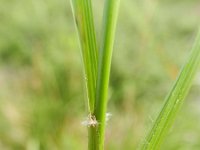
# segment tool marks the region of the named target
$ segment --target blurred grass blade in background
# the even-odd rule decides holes
[[[183,102],[191,86],[194,77],[199,65],[200,61],[200,32],[199,32],[195,43],[190,56],[186,63],[183,67],[173,87],[166,98],[166,101],[151,130],[147,136],[142,146],[142,150],[153,150],[158,149],[164,137],[167,133],[175,118],[176,114]]]
[[[96,118],[99,123],[100,124],[96,127],[98,128],[97,130],[98,134],[96,134],[99,147],[96,149],[103,150],[104,148],[104,143],[105,129],[106,113],[108,93],[109,80],[110,74],[110,70],[112,55],[114,40],[115,32],[117,21],[118,12],[120,0],[106,0],[105,2],[103,19],[102,34],[101,38],[102,38],[99,56],[98,74],[97,85],[96,99],[95,110],[95,114]]]
[[[87,90],[88,102],[88,107],[90,114],[92,114],[94,110],[95,98],[96,87],[97,69],[98,54],[96,38],[95,30],[94,26],[92,8],[91,4],[91,0],[71,0],[73,12],[74,17],[79,36],[82,52],[82,57],[84,62],[85,74],[85,78]]]

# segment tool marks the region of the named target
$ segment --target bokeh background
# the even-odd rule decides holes
[[[74,24],[69,0],[0,0],[0,150],[87,150],[87,128],[80,123],[87,117],[86,108],[86,101],[84,91],[84,81],[80,50],[77,35]],[[187,58],[197,33],[200,22],[200,0],[121,0],[121,3],[114,50],[110,83],[108,112],[112,112],[112,117],[107,124],[106,145],[106,150],[132,150],[136,149],[151,125],[162,105],[165,97],[177,75],[181,66]],[[175,123],[167,136],[165,141],[162,146],[161,150],[200,150],[200,79],[199,74],[196,78],[189,95],[179,113]],[[98,39],[99,41],[103,4],[103,0],[93,0],[93,5]]]

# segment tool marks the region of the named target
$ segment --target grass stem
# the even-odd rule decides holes
[[[96,99],[95,110],[95,114],[96,118],[99,123],[97,127],[97,134],[98,150],[103,150],[104,148],[105,128],[106,112],[107,106],[107,100],[110,72],[111,63],[112,55],[114,40],[116,25],[117,21],[118,11],[120,0],[106,0],[105,3],[104,11],[103,26],[103,31],[101,47],[100,46],[99,61],[98,71],[97,86]]]

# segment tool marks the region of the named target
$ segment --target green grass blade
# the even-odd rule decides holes
[[[144,143],[143,144],[141,149],[144,150],[154,150],[158,149],[163,139],[173,122],[176,114],[183,102],[191,86],[193,78],[194,78],[195,74],[197,71],[200,61],[200,32],[199,32],[195,43],[190,56],[186,63],[183,67],[173,87],[166,98],[166,101],[162,109],[153,126],[150,132],[147,136]]]
[[[94,110],[95,99],[97,74],[98,53],[95,31],[93,17],[91,2],[91,0],[71,0],[72,4],[73,13],[76,24],[77,30],[78,30],[79,38],[81,45],[83,62],[84,62],[85,73],[88,101],[88,108],[90,113],[92,114]]]
[[[104,13],[102,42],[101,45],[99,57],[99,66],[98,71],[97,88],[96,97],[95,114],[96,118],[99,123],[97,131],[98,133],[98,143],[99,147],[98,148],[99,150],[103,150],[104,144],[105,124],[106,113],[107,101],[108,90],[110,71],[111,62],[113,47],[114,40],[116,25],[117,21],[118,11],[120,0],[106,0],[105,2]]]

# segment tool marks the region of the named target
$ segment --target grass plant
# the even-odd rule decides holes
[[[88,148],[91,150],[100,150],[104,149],[104,144],[106,117],[107,100],[109,81],[112,55],[114,40],[115,31],[118,13],[118,9],[120,0],[105,0],[104,15],[102,29],[102,36],[100,44],[100,49],[98,52],[97,48],[93,18],[93,15],[91,5],[91,0],[72,0],[72,4],[73,12],[78,32],[81,45],[82,53],[84,64],[86,80],[87,93],[88,97],[87,102],[88,100],[88,108],[89,114],[87,122],[88,122],[88,127],[89,141]],[[98,70],[97,67],[97,62],[98,62]],[[99,57],[98,61],[97,60],[98,56]]]
[[[106,115],[110,71],[112,55],[116,25],[120,0],[106,0],[105,2],[102,29],[101,41],[98,42],[96,37],[94,23],[91,0],[72,0],[72,5],[74,17],[79,36],[80,43],[82,51],[82,54],[86,79],[85,78],[86,83],[87,91],[88,110],[89,114],[87,122],[89,138],[88,148],[91,150],[104,150]],[[146,150],[153,150],[158,149],[163,139],[173,122],[175,118],[177,112],[180,108],[190,88],[197,69],[200,62],[200,34],[198,34],[196,42],[193,48],[190,56],[186,63],[183,67],[174,85],[166,98],[166,101],[153,126],[142,145],[141,149]],[[100,49],[97,48],[97,43],[100,43]]]
[[[99,149],[98,144],[100,138],[96,136],[100,129],[101,123],[95,113],[97,113],[96,105],[102,101],[97,102],[97,87],[98,73],[103,44],[105,45],[105,17],[103,19],[103,8],[105,0],[83,0],[69,1],[63,0],[59,1],[47,0],[11,0],[2,0],[0,8],[1,21],[0,26],[0,131],[0,150],[86,150],[88,144],[90,149]],[[185,62],[194,34],[200,22],[198,13],[200,1],[196,0],[190,1],[186,0],[178,1],[166,0],[162,1],[136,0],[127,0],[120,3],[119,28],[117,32],[117,40],[115,44],[109,88],[109,104],[108,111],[114,115],[107,123],[104,149],[109,150],[136,150],[143,134],[150,126],[150,132],[145,139],[141,149],[149,149],[178,150],[187,149],[200,150],[200,126],[199,95],[200,87],[199,76],[193,83],[192,89],[186,101],[173,101],[170,97],[163,98],[170,88],[171,83],[177,78],[180,67]],[[78,32],[75,31],[70,1],[72,1],[73,11],[77,18]],[[184,77],[181,82],[177,80],[176,85],[187,86],[191,79]],[[180,109],[182,103],[184,103],[182,110],[178,113],[173,128],[169,129],[175,118],[176,110]],[[87,87],[84,91],[80,90],[82,86],[81,80],[86,82]],[[162,107],[161,103],[166,103],[158,120],[156,118]],[[82,61],[76,53],[81,45]],[[89,116],[85,123],[87,127],[81,126],[84,116]],[[84,99],[87,100],[87,112],[84,106]],[[84,65],[84,76],[80,71]],[[79,34],[80,46],[78,43],[77,32]],[[90,132],[87,138],[86,128]],[[193,58],[198,61],[197,54]],[[194,71],[188,69],[187,74]],[[106,98],[103,104],[108,104]],[[152,121],[157,122],[155,126]],[[107,16],[105,10],[104,16]]]

